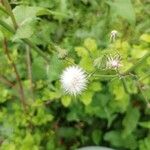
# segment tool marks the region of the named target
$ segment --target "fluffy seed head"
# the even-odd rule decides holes
[[[85,71],[81,68],[77,66],[71,66],[67,68],[63,71],[63,72],[61,76],[61,82],[62,86],[66,93],[73,95],[75,95],[79,94],[86,88],[87,82],[87,77]]]

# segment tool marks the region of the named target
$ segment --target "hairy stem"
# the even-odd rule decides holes
[[[2,2],[7,11],[10,16],[15,29],[17,29],[18,26],[14,15],[12,11],[12,9],[8,1],[9,0],[2,0]]]
[[[20,100],[23,106],[24,110],[26,110],[26,104],[25,99],[24,92],[20,77],[16,66],[9,53],[7,42],[7,40],[8,39],[4,38],[3,45],[5,53],[12,66],[14,70],[15,76],[16,74],[16,79],[18,83],[19,86]]]
[[[33,85],[32,74],[32,70],[31,57],[31,52],[29,47],[27,45],[26,50],[26,56],[27,68],[28,74],[28,78],[30,82],[30,91],[32,99],[34,99],[34,94]]]

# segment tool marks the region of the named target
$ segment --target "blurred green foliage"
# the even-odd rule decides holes
[[[71,0],[10,0],[9,2],[12,8],[11,12],[6,4],[6,0],[1,0],[0,9],[0,102],[0,150],[74,150],[78,147],[93,145],[101,145],[117,149],[126,150],[150,150],[150,106],[147,104],[150,99],[150,58],[146,59],[143,64],[134,69],[133,75],[124,77],[128,92],[126,92],[121,80],[117,76],[112,79],[98,75],[115,75],[115,71],[106,71],[102,69],[98,69],[95,77],[91,76],[87,89],[80,95],[76,97],[72,97],[63,93],[59,80],[60,75],[64,68],[75,63],[86,70],[89,74],[96,70],[96,66],[103,64],[102,56],[112,53],[114,51],[120,54],[122,58],[122,65],[120,72],[125,72],[143,56],[150,51],[150,11],[150,4],[148,0]],[[23,88],[25,103],[26,106],[22,105],[20,87],[13,64],[16,66]],[[115,29],[119,31],[119,36],[114,44],[110,43],[110,32]],[[44,59],[44,55],[40,56],[38,50],[48,57],[48,61]],[[17,29],[13,22],[12,12],[17,24]],[[6,50],[8,50],[11,60],[9,58]],[[32,43],[25,42],[28,40]],[[4,26],[3,22],[7,23]]]

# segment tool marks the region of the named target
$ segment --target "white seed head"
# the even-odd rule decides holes
[[[87,76],[84,70],[81,68],[77,66],[71,66],[67,68],[63,71],[63,72],[61,76],[61,82],[62,86],[66,93],[73,95],[75,95],[79,94],[86,88],[87,82]]]
[[[110,55],[111,56],[107,57],[106,68],[109,69],[118,69],[121,65],[121,60],[119,55],[114,56],[114,57]]]

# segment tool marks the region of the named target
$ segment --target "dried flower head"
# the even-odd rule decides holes
[[[77,66],[71,66],[67,68],[63,71],[63,72],[61,76],[61,82],[62,86],[66,93],[73,95],[75,95],[79,94],[86,88],[87,82],[87,76],[84,70],[81,68]]]
[[[119,68],[121,65],[121,58],[119,54],[118,54],[114,56],[111,55],[107,57],[106,66],[107,69],[115,69],[115,70]]]
[[[110,34],[110,39],[113,43],[115,41],[118,35],[118,31],[116,30],[112,30]]]

